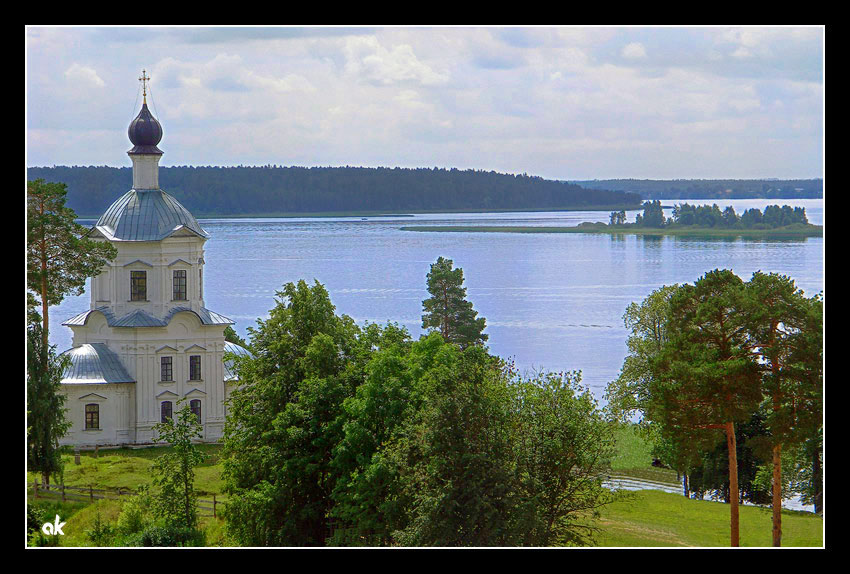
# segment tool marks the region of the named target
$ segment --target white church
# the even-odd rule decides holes
[[[127,130],[133,147],[128,153],[133,163],[133,187],[108,208],[90,231],[90,237],[114,244],[119,255],[90,280],[90,309],[62,323],[73,330],[72,348],[63,353],[70,357],[70,365],[63,375],[62,387],[66,397],[66,417],[73,425],[59,443],[78,446],[138,444],[153,443],[156,424],[176,415],[177,401],[182,399],[201,420],[204,441],[213,442],[222,436],[225,418],[225,399],[238,381],[231,364],[224,361],[224,353],[247,354],[248,350],[225,340],[224,329],[235,322],[204,307],[204,245],[209,236],[187,209],[159,187],[158,165],[163,152],[157,147],[162,137],[162,127],[148,110],[143,72],[143,107]]]

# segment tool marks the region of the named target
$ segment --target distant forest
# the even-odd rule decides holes
[[[357,212],[384,212],[463,210],[514,210],[579,209],[585,207],[639,207],[641,200],[638,194],[594,188],[586,189],[575,184],[532,176],[504,174],[477,170],[337,167],[202,167],[179,166],[159,168],[160,187],[176,198],[197,217],[206,216]],[[111,203],[132,187],[132,169],[101,166],[29,167],[27,178],[66,183],[68,187],[67,205],[83,216],[96,216],[104,212]]]
[[[747,199],[754,198],[789,199],[823,198],[823,179],[787,180],[660,180],[614,179],[611,180],[590,180],[569,182],[591,189],[602,189],[633,192],[648,200],[657,199]]]

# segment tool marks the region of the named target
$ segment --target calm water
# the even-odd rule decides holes
[[[469,299],[486,319],[491,352],[513,358],[521,369],[582,370],[583,381],[601,399],[606,383],[616,377],[626,352],[627,332],[621,319],[626,306],[665,284],[692,282],[714,268],[730,268],[747,281],[755,270],[788,273],[810,295],[823,290],[823,240],[819,238],[786,241],[661,238],[583,234],[420,233],[400,231],[401,226],[418,224],[574,226],[583,221],[608,221],[606,212],[541,212],[535,213],[394,215],[368,218],[224,219],[200,221],[212,237],[206,244],[205,294],[207,307],[236,321],[235,329],[243,336],[257,318],[267,318],[275,293],[285,282],[317,279],[326,286],[339,313],[351,315],[358,323],[396,321],[404,326],[417,338],[421,332],[421,301],[427,297],[424,278],[438,255],[448,257],[464,270]],[[71,298],[51,310],[51,339],[61,351],[71,346],[71,331],[60,322],[88,308],[89,295]],[[823,223],[822,200],[730,200],[720,206],[732,204],[737,212],[774,203],[805,206],[810,222]],[[627,213],[632,221],[638,210]],[[712,201],[688,200],[692,204]]]

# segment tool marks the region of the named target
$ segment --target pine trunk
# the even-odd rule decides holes
[[[773,449],[773,481],[772,496],[773,536],[773,546],[777,547],[781,546],[781,538],[782,534],[781,525],[781,505],[782,501],[781,490],[781,444],[776,444]]]
[[[733,422],[726,423],[727,444],[729,455],[729,492],[730,514],[731,547],[739,547],[739,501],[737,460],[735,431]]]

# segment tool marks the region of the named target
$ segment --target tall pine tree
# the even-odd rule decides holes
[[[437,329],[446,341],[457,344],[463,349],[471,345],[484,343],[489,337],[483,333],[486,321],[484,317],[478,318],[471,302],[466,300],[466,289],[463,285],[463,270],[459,268],[453,269],[453,261],[440,256],[431,267],[427,277],[427,288],[431,297],[423,301],[422,329]]]

